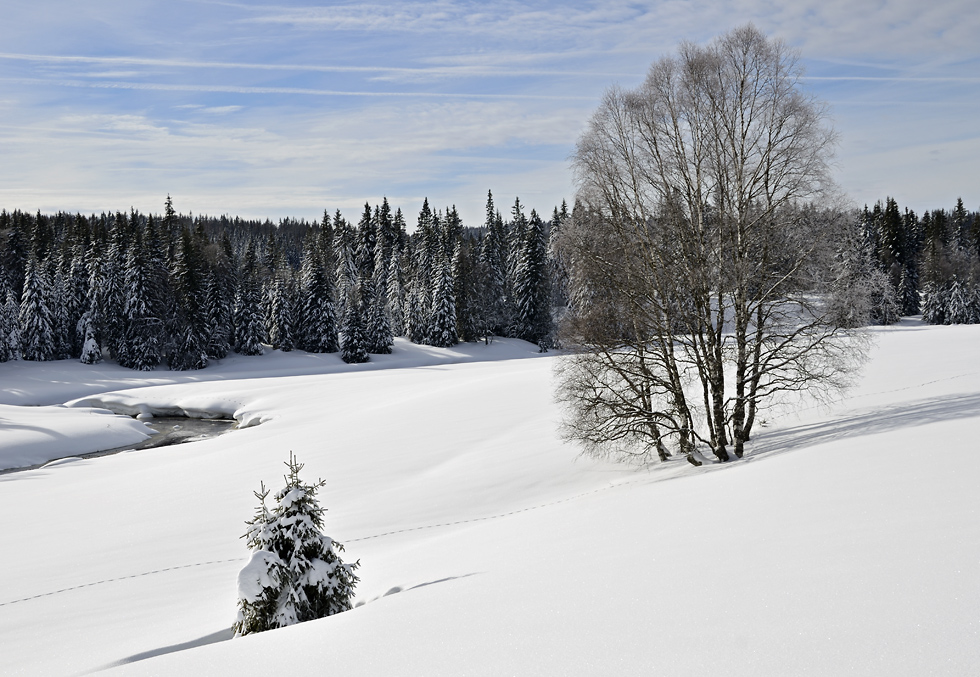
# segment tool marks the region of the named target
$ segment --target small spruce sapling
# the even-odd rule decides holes
[[[345,564],[339,557],[344,547],[322,533],[323,515],[325,511],[316,500],[316,492],[326,484],[323,480],[307,485],[298,478],[303,465],[290,453],[286,486],[275,495],[276,505],[270,512],[265,502],[269,492],[263,486],[255,494],[260,504],[244,535],[252,554],[249,561],[238,575],[239,594],[238,617],[232,628],[238,636],[286,626],[335,614],[351,609],[357,577],[354,573],[359,563]]]

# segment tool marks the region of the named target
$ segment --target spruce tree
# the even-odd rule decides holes
[[[71,357],[76,358],[80,357],[84,341],[84,337],[78,330],[79,323],[88,305],[89,288],[88,290],[89,276],[83,244],[76,244],[72,252],[69,273],[65,280],[66,289],[63,295],[66,305],[66,311],[68,316],[69,328],[72,332]]]
[[[365,299],[371,304],[362,308],[362,313],[366,316],[365,339],[365,348],[369,354],[391,354],[393,344],[393,335],[386,308],[387,302],[387,294],[375,292],[375,280],[366,280],[363,287],[372,289],[372,293],[366,294]]]
[[[931,281],[926,283],[923,289],[922,310],[923,321],[929,324],[949,324],[946,321],[946,313],[948,305],[948,292],[945,285],[937,285]]]
[[[82,346],[79,361],[84,364],[96,364],[101,362],[103,358],[101,349],[96,339],[96,333],[90,312],[86,312],[79,321],[78,326],[78,332],[82,339]]]
[[[360,295],[355,288],[347,297],[347,304],[344,313],[341,330],[341,357],[345,363],[363,363],[369,360],[365,345],[364,329],[360,306]]]
[[[415,279],[410,283],[407,295],[407,304],[405,334],[413,343],[424,344],[429,334],[429,319],[425,311],[425,293],[419,280]]]
[[[9,286],[2,269],[0,269],[0,362],[5,362],[16,358],[19,353],[19,334],[18,330],[19,322],[19,308],[12,290]]]
[[[901,311],[902,316],[909,316],[918,314],[920,311],[920,298],[918,279],[918,270],[914,260],[910,260],[907,265],[902,268],[898,294]]]
[[[332,298],[333,292],[330,275],[321,249],[323,238],[317,238],[311,231],[306,239],[300,273],[302,291],[301,296],[302,306],[300,336],[300,348],[309,352],[319,353],[336,352],[339,348],[337,320]],[[325,215],[325,219],[329,225],[329,220]]]
[[[188,228],[184,227],[175,246],[175,255],[171,275],[170,337],[167,349],[167,363],[172,370],[191,370],[204,368],[208,365],[207,350],[207,334],[203,309],[202,273],[199,254]]]
[[[206,272],[203,292],[205,324],[207,333],[206,350],[209,358],[220,359],[226,357],[231,348],[232,332],[232,315],[233,301],[230,297],[230,292],[228,282],[222,279],[219,273],[213,269]]]
[[[480,259],[486,271],[486,300],[487,334],[504,335],[511,321],[507,268],[508,255],[507,246],[507,234],[500,213],[495,210],[492,195],[488,192],[484,238],[481,244]]]
[[[456,324],[460,342],[476,341],[481,335],[478,305],[481,301],[481,282],[479,278],[480,273],[474,251],[475,247],[470,238],[464,236],[457,244],[452,255],[451,266],[455,288],[456,314],[457,320]]]
[[[514,273],[514,296],[516,309],[515,326],[515,336],[540,345],[543,350],[547,348],[551,332],[551,293],[549,283],[547,253],[547,235],[544,223],[533,209],[524,231],[524,235],[519,243],[519,250]]]
[[[235,343],[234,348],[238,354],[249,356],[261,355],[263,351],[262,343],[265,338],[265,329],[261,309],[258,275],[258,262],[254,244],[250,241],[246,250],[236,292],[233,313],[233,319]]]
[[[950,227],[952,234],[952,240],[955,247],[959,249],[966,250],[972,249],[971,244],[970,222],[962,198],[960,197],[950,215]]]
[[[386,301],[386,309],[390,320],[391,332],[393,336],[404,336],[406,332],[405,311],[405,292],[402,280],[402,267],[401,262],[402,254],[401,246],[397,244],[389,260],[389,268],[387,278]]]
[[[553,326],[558,326],[567,312],[570,304],[569,293],[569,266],[563,255],[558,243],[563,227],[570,218],[567,203],[563,200],[560,209],[556,207],[553,213],[549,232],[548,255],[549,268],[548,273],[551,289],[551,298],[550,303],[553,315]]]
[[[315,494],[326,484],[322,479],[312,485],[303,482],[298,475],[304,466],[290,453],[285,487],[275,495],[276,505],[270,512],[265,503],[268,492],[263,486],[256,494],[260,504],[255,516],[250,520],[244,537],[252,554],[249,562],[239,575],[239,614],[233,629],[239,636],[325,617],[351,609],[357,577],[354,573],[359,563],[347,564],[342,561],[343,545],[322,534],[324,509],[319,505]]]
[[[125,277],[125,292],[123,312],[125,324],[119,363],[123,366],[142,371],[152,370],[159,364],[163,350],[163,320],[160,305],[153,288],[149,261],[141,242],[135,242],[130,248],[127,258]]]
[[[373,218],[376,230],[376,240],[374,252],[373,273],[374,286],[379,299],[384,297],[388,287],[388,276],[390,268],[389,262],[396,244],[396,235],[394,223],[389,204],[385,196],[380,207],[376,208]]]
[[[337,306],[346,310],[349,298],[354,294],[358,279],[358,272],[356,262],[356,234],[345,219],[343,219],[338,211],[335,215],[335,226],[334,230],[336,267]]]
[[[61,257],[60,253],[52,255],[55,260],[49,260],[48,264],[50,285],[50,299],[52,314],[52,336],[55,348],[54,353],[54,359],[69,359],[72,355],[72,347],[74,332],[74,328],[69,318],[68,306],[71,291],[67,289],[67,281],[66,276],[60,263]]]
[[[21,353],[24,360],[45,361],[55,359],[55,348],[52,327],[52,314],[49,297],[50,289],[45,273],[45,266],[32,255],[28,261],[24,277],[23,292],[20,308],[19,322],[21,331]]]
[[[436,279],[436,257],[439,247],[438,219],[432,212],[426,198],[420,211],[414,236],[412,271],[412,282],[415,306],[412,310],[410,338],[413,342],[423,344],[431,342],[433,328],[431,324],[433,302],[432,295]]]
[[[0,219],[7,224],[6,231],[7,235],[2,259],[3,269],[7,271],[8,277],[7,281],[17,299],[21,298],[23,291],[23,284],[27,261],[30,253],[30,240],[31,230],[28,223],[23,219],[23,215],[18,211],[9,214],[4,210]]]
[[[954,276],[946,300],[946,309],[944,315],[943,324],[973,324],[973,295],[969,289]]]
[[[451,347],[459,342],[457,327],[455,289],[451,262],[445,255],[444,251],[439,251],[435,263],[435,284],[432,295],[432,307],[430,325],[430,344],[437,347]]]
[[[93,325],[94,335],[103,351],[108,353],[113,357],[118,357],[123,336],[123,325],[122,311],[124,303],[123,296],[123,272],[115,256],[116,248],[110,248],[100,256],[93,247],[93,256],[88,266],[90,273],[89,291],[90,320]]]
[[[295,316],[293,284],[292,276],[288,270],[282,270],[277,272],[269,281],[266,294],[267,310],[266,326],[270,342],[273,348],[289,353],[295,346],[294,325]]]

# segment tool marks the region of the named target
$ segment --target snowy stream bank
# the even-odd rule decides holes
[[[13,466],[0,469],[0,475],[58,465],[77,460],[95,458],[123,452],[150,449],[205,440],[213,438],[235,429],[236,421],[227,419],[205,419],[174,416],[143,420],[142,424],[154,432],[141,442],[88,452],[53,458],[31,464]]]

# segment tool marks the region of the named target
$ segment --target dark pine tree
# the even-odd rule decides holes
[[[50,286],[46,278],[44,263],[36,260],[33,255],[28,260],[25,272],[19,318],[21,342],[21,354],[24,360],[39,361],[53,360],[55,356],[55,348],[52,329],[52,314],[49,297]]]
[[[335,245],[334,254],[336,258],[336,270],[337,306],[346,312],[349,299],[355,293],[358,279],[357,260],[357,235],[346,220],[342,218],[338,209],[335,215],[334,224],[334,241]]]
[[[0,362],[5,362],[16,358],[19,352],[19,306],[1,268],[0,271]]]
[[[328,264],[322,250],[324,239],[311,231],[306,239],[300,273],[302,291],[301,296],[302,306],[300,336],[300,348],[309,352],[320,353],[336,352],[339,348],[337,321],[333,300],[333,292]],[[329,225],[329,219],[325,216],[325,222]]]
[[[66,285],[63,296],[65,302],[72,339],[71,344],[71,357],[76,359],[80,357],[84,339],[83,332],[80,328],[80,322],[86,310],[89,291],[89,274],[86,261],[84,244],[75,244],[70,259],[70,268],[65,280]]]
[[[97,258],[97,264],[89,264],[90,275],[91,313],[90,317],[94,325],[95,336],[103,352],[118,360],[123,347],[124,331],[123,307],[124,303],[124,252],[122,236],[104,214],[99,225],[108,227],[102,229],[108,237],[99,240],[92,251]],[[102,249],[102,255],[97,254]]]
[[[164,329],[163,310],[157,291],[153,286],[153,278],[149,256],[142,241],[138,241],[131,244],[127,257],[125,276],[125,292],[123,313],[125,320],[123,343],[125,348],[121,351],[120,365],[134,369],[145,371],[154,369],[160,362],[163,350]]]
[[[166,355],[169,367],[174,370],[184,370],[201,369],[207,366],[207,333],[203,308],[203,288],[200,255],[196,248],[192,235],[187,227],[182,227],[179,242],[175,244],[175,254],[171,277],[170,335]]]
[[[507,233],[500,213],[495,211],[492,194],[488,193],[486,212],[485,235],[481,245],[480,260],[485,269],[486,335],[504,335],[511,322],[512,314],[510,310],[507,270],[508,266]]]
[[[254,243],[249,241],[243,261],[236,291],[233,318],[235,343],[234,350],[239,354],[249,356],[260,355],[264,352],[262,343],[265,338],[265,330],[261,308],[258,275],[258,261]]]
[[[345,363],[363,363],[368,361],[369,357],[365,347],[365,341],[363,321],[361,311],[360,296],[356,288],[348,293],[346,306],[344,312],[341,330],[341,357]]]
[[[515,333],[517,337],[541,346],[542,350],[546,349],[551,332],[551,293],[549,283],[547,253],[547,235],[544,223],[533,209],[522,238],[519,242],[520,246],[514,273],[514,294],[516,310]]]
[[[224,359],[231,349],[232,331],[232,317],[233,299],[231,298],[230,283],[223,279],[222,271],[228,269],[223,266],[206,270],[203,294],[204,304],[205,325],[207,333],[206,351],[209,358],[216,359]]]
[[[278,271],[269,279],[266,293],[267,309],[267,329],[270,342],[273,348],[287,353],[295,347],[295,339],[294,324],[296,317],[294,283],[291,271],[287,268]]]
[[[435,283],[432,295],[432,307],[430,325],[430,344],[437,347],[451,347],[459,342],[457,327],[455,289],[455,285],[452,272],[452,263],[446,256],[444,251],[440,250],[436,255],[435,268]]]

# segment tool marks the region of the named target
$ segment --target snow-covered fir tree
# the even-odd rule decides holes
[[[485,299],[484,303],[487,327],[485,333],[503,335],[510,324],[512,315],[510,311],[507,268],[508,255],[507,246],[507,235],[501,215],[495,209],[492,195],[489,191],[486,209],[485,233],[480,250],[480,262],[485,266]]]
[[[209,358],[218,359],[224,359],[231,349],[232,331],[232,318],[233,300],[231,296],[229,281],[223,280],[221,275],[214,268],[206,272],[203,292],[205,324],[207,332],[206,350]]]
[[[77,329],[80,319],[87,309],[89,291],[88,287],[89,277],[83,244],[77,244],[73,247],[68,276],[65,279],[65,292],[62,297],[67,306],[66,311],[68,315],[69,327],[72,331],[72,342],[71,357],[78,358],[81,354],[84,338]]]
[[[346,364],[368,362],[369,357],[365,347],[365,341],[363,319],[361,311],[360,296],[356,288],[347,294],[347,304],[344,312],[341,329],[341,357]]]
[[[96,338],[95,327],[92,321],[90,313],[86,312],[79,321],[78,326],[78,332],[82,339],[82,347],[80,355],[80,362],[84,364],[96,364],[101,362],[103,358],[101,349]]]
[[[430,325],[430,344],[437,347],[450,347],[457,344],[459,340],[457,328],[455,288],[451,261],[447,258],[444,251],[440,250],[437,254],[435,262],[435,282],[432,295],[432,307]]]
[[[167,347],[166,356],[169,367],[174,370],[192,370],[205,368],[208,364],[207,351],[207,333],[203,311],[203,292],[199,256],[190,231],[185,226],[175,247],[175,253],[171,276],[172,295],[170,313],[170,340]]]
[[[254,517],[249,521],[245,537],[252,554],[248,563],[238,575],[238,617],[232,629],[240,636],[325,617],[351,609],[357,578],[355,573],[358,563],[347,564],[342,561],[343,546],[322,533],[324,508],[320,506],[316,494],[326,483],[322,480],[310,485],[298,477],[303,465],[290,453],[285,487],[275,495],[276,506],[270,511],[265,504],[268,492],[264,487],[255,495],[261,502]]]
[[[536,211],[532,211],[519,244],[514,275],[513,291],[516,311],[515,324],[515,335],[527,341],[538,344],[545,350],[551,333],[551,292],[549,283],[547,249],[548,243],[546,228]]]
[[[21,332],[21,354],[24,360],[43,361],[55,359],[55,347],[52,326],[52,312],[50,306],[50,285],[45,272],[46,267],[32,255],[28,261],[25,273],[22,297],[20,307],[19,323]]]
[[[258,279],[258,262],[254,243],[250,241],[246,250],[236,292],[233,311],[234,349],[237,354],[252,356],[264,354],[262,343],[265,339],[265,329],[261,307],[261,298]]]
[[[419,280],[414,278],[410,283],[406,296],[405,336],[418,345],[425,343],[429,334],[429,318],[425,312],[425,293]]]
[[[350,296],[354,294],[358,279],[358,272],[356,262],[356,234],[347,221],[341,217],[338,210],[335,218],[334,233],[336,268],[337,307],[346,310]]]
[[[124,306],[125,242],[125,232],[121,225],[113,218],[106,217],[102,220],[107,224],[107,238],[104,252],[100,258],[99,285],[90,284],[99,310],[93,317],[98,322],[97,330],[99,342],[104,352],[108,352],[117,361],[125,348],[124,339],[124,321],[123,310]]]
[[[120,365],[139,370],[153,370],[160,361],[163,350],[163,324],[162,311],[153,283],[148,256],[141,242],[136,242],[131,246],[127,256],[125,275],[125,292],[123,312],[125,320],[124,332],[119,359]]]
[[[365,330],[365,349],[372,354],[391,354],[393,344],[393,335],[387,312],[387,295],[375,292],[375,280],[364,280],[364,288],[371,289],[371,293],[364,295],[368,305],[362,307],[361,314],[366,317]]]
[[[296,347],[294,331],[294,323],[296,319],[296,310],[294,306],[294,281],[288,270],[279,270],[269,281],[266,294],[266,302],[267,314],[266,323],[268,337],[273,348],[287,352]]]
[[[393,336],[405,336],[406,330],[405,315],[404,311],[405,303],[405,291],[402,276],[402,250],[400,245],[396,245],[389,262],[387,278],[386,297],[386,310],[390,320],[391,332]]]
[[[0,270],[0,362],[5,362],[16,358],[19,353],[19,334],[17,330],[19,325],[19,308],[13,293],[2,270]]]
[[[456,325],[459,342],[475,341],[478,333],[474,305],[478,296],[474,293],[475,259],[471,255],[471,249],[468,243],[460,236],[452,252],[450,263],[454,285],[454,293],[456,313]]]
[[[924,286],[922,294],[922,303],[921,308],[923,321],[929,324],[949,324],[945,321],[948,302],[948,289],[944,286],[938,286],[930,280]]]
[[[65,274],[60,264],[61,255],[52,253],[47,263],[50,286],[49,296],[51,309],[52,335],[54,343],[54,359],[67,359],[71,357],[72,341],[74,332],[70,324],[65,296],[67,295]]]
[[[433,329],[431,325],[432,309],[432,294],[436,281],[436,256],[439,249],[438,218],[432,212],[426,198],[419,214],[414,240],[412,267],[412,291],[415,297],[410,300],[411,307],[409,322],[411,326],[408,335],[413,342],[423,344],[430,342]]]
[[[327,263],[321,249],[323,240],[309,233],[304,243],[304,250],[300,272],[301,300],[302,306],[300,316],[299,347],[309,352],[319,353],[336,352],[339,348],[337,321],[333,300],[332,276],[328,271]],[[329,218],[325,215],[324,219],[329,225]]]
[[[971,324],[975,322],[972,291],[954,277],[948,293],[946,307],[943,324]]]
[[[898,291],[898,300],[900,307],[900,312],[902,316],[909,316],[918,314],[920,311],[920,295],[918,277],[918,269],[913,260],[912,262],[902,268],[901,273]]]
[[[560,209],[556,207],[553,213],[549,233],[548,252],[549,274],[551,293],[550,309],[552,313],[552,327],[558,327],[569,310],[569,264],[564,258],[558,243],[564,225],[570,217],[566,201],[563,200]]]

